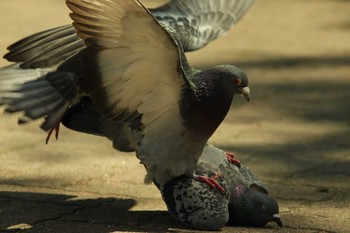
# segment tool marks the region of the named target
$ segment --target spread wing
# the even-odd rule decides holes
[[[179,156],[183,154],[190,155],[177,151],[182,148],[189,149],[188,141],[182,139],[185,130],[183,124],[179,104],[183,88],[191,88],[185,73],[191,71],[181,50],[172,36],[163,28],[140,2],[135,0],[123,1],[95,0],[68,0],[67,5],[72,11],[71,17],[78,34],[84,41],[87,47],[81,54],[87,73],[87,77],[83,79],[81,85],[91,97],[94,105],[106,118],[131,122],[131,119],[140,118],[140,124],[135,126],[142,135],[136,140],[140,146],[138,151],[140,159],[149,168],[154,166],[172,168],[176,169],[171,160],[177,161]],[[183,175],[183,170],[178,172]],[[149,179],[154,179],[151,174]],[[192,166],[196,164],[192,160]]]
[[[187,81],[180,58],[181,53],[175,41],[138,1],[120,1],[112,2],[108,0],[67,0],[67,5],[72,11],[71,17],[74,21],[74,25],[80,38],[84,40],[87,47],[82,54],[83,62],[87,71],[87,78],[81,81],[83,87],[91,97],[98,110],[111,119],[116,119],[122,115],[137,112],[144,114],[142,121],[146,124],[154,120],[148,113],[154,113],[161,109],[171,108],[170,103],[176,106],[179,99],[181,88]]]
[[[41,68],[54,66],[59,64],[76,54],[85,47],[83,41],[77,36],[75,28],[71,25],[65,25],[40,32],[29,36],[11,45],[7,48],[10,51],[4,55],[4,58],[12,62],[21,62],[21,68]]]
[[[151,13],[162,23],[172,26],[175,31],[179,36],[180,41],[184,46],[184,51],[192,51],[203,47],[212,41],[224,35],[242,17],[253,3],[254,0],[172,0],[167,4],[151,10]],[[76,33],[75,29],[71,24],[62,26],[46,30],[29,36],[13,44],[8,47],[9,52],[3,58],[13,62],[21,62],[21,68],[41,68],[53,66],[61,63],[81,50],[85,48],[83,41]]]
[[[177,32],[183,45],[185,51],[191,51],[199,49],[203,47],[212,41],[220,37],[224,36],[231,27],[240,20],[253,3],[255,0],[173,0],[161,7],[151,10],[152,14],[161,22],[168,24]]]

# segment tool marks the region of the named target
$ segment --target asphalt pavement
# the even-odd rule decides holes
[[[188,55],[190,63],[199,68],[226,63],[234,64],[244,69],[249,76],[252,99],[248,105],[240,98],[235,98],[230,112],[223,123],[210,140],[211,143],[225,150],[235,152],[239,160],[257,173],[267,184],[271,195],[279,201],[280,215],[284,224],[282,229],[271,223],[264,228],[224,227],[221,232],[311,232],[350,232],[350,32],[350,2],[342,0],[293,0],[258,0],[243,20],[224,37],[214,42],[204,49]],[[195,231],[181,224],[168,213],[159,193],[155,186],[142,184],[145,172],[133,153],[121,153],[113,150],[110,142],[104,138],[76,133],[63,128],[58,141],[51,140],[48,145],[44,144],[46,134],[38,129],[39,121],[22,127],[16,124],[17,116],[3,116],[0,121],[0,232],[70,233],[145,232],[191,232]],[[2,0],[0,4],[0,26],[1,30],[0,49],[1,54],[5,53],[7,45],[29,34],[71,22],[63,0]],[[151,7],[161,1],[144,1]],[[9,64],[2,60],[0,65]]]

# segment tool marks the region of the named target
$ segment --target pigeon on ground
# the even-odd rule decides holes
[[[167,206],[170,213],[183,223],[192,227],[207,230],[216,230],[221,228],[227,224],[235,225],[261,227],[265,226],[268,222],[275,222],[282,228],[282,222],[279,216],[279,208],[277,203],[273,198],[268,195],[268,191],[261,181],[252,171],[245,167],[240,167],[230,162],[232,159],[232,154],[223,151],[211,145],[206,145],[196,167],[196,174],[201,175],[215,176],[221,174],[217,181],[226,191],[222,193],[212,189],[202,183],[184,176],[174,178],[161,189],[162,196]]]
[[[185,56],[181,41],[175,30],[167,24],[160,23],[138,0],[118,1],[96,0],[67,0],[66,2],[71,11],[71,17],[78,36],[84,41],[85,48],[63,62],[54,70],[45,74],[45,67],[33,70],[40,78],[27,81],[18,85],[17,81],[23,82],[24,72],[29,72],[20,68],[18,63],[11,68],[20,76],[16,80],[6,75],[0,81],[0,103],[7,105],[6,112],[11,113],[23,111],[24,115],[19,122],[45,117],[45,122],[40,126],[45,130],[56,130],[67,109],[80,101],[83,96],[89,96],[96,111],[108,119],[122,124],[122,129],[141,162],[147,169],[146,183],[154,181],[161,187],[175,177],[184,175],[201,181],[224,191],[214,179],[194,174],[196,164],[206,142],[220,124],[229,110],[234,94],[241,94],[249,100],[248,78],[242,70],[232,65],[220,65],[202,71],[194,69],[189,65]],[[4,73],[11,72],[5,69]]]
[[[261,227],[272,221],[281,226],[283,226],[278,214],[279,212],[278,205],[275,200],[268,195],[268,191],[263,183],[252,171],[245,167],[242,167],[239,161],[235,159],[232,153],[225,152],[211,145],[205,145],[204,149],[196,167],[196,174],[200,176],[219,177],[217,181],[226,191],[222,193],[212,189],[207,185],[184,176],[174,178],[163,187],[161,191],[164,200],[168,207],[169,212],[183,223],[196,228],[211,230],[219,229],[226,225],[240,225]],[[134,151],[122,130],[121,124],[117,122],[107,119],[93,109],[94,107],[89,97],[84,97],[78,104],[68,109],[62,120],[62,124],[73,130],[100,136],[104,136],[113,141],[113,145],[116,149],[126,152]]]
[[[149,9],[152,15],[163,25],[169,25],[165,29],[171,27],[173,31],[177,34],[180,41],[185,52],[193,51],[202,48],[212,41],[225,35],[231,27],[237,23],[244,15],[254,2],[253,0],[172,0],[166,4],[154,9]],[[20,68],[45,68],[57,65],[76,54],[85,47],[84,41],[76,34],[76,29],[71,25],[65,25],[46,30],[27,37],[13,44],[8,47],[9,52],[3,57],[9,61],[20,63]]]

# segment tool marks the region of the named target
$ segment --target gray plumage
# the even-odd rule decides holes
[[[79,132],[84,133],[105,137],[113,142],[113,147],[118,150],[124,152],[131,152],[135,151],[135,147],[131,145],[129,140],[123,128],[124,127],[122,123],[118,122],[108,119],[95,110],[94,106],[91,101],[90,97],[83,97],[80,102],[75,105],[70,107],[65,113],[61,120],[61,123],[68,128]]]
[[[278,216],[278,207],[276,201],[268,196],[268,192],[266,187],[259,177],[246,167],[239,167],[229,162],[225,152],[213,146],[206,145],[196,167],[196,175],[213,176],[219,173],[223,176],[216,178],[225,190],[225,194],[213,189],[207,185],[184,176],[174,178],[161,189],[163,198],[168,207],[169,212],[183,223],[196,228],[211,230],[219,229],[227,224],[232,225],[263,226],[268,222],[273,221],[281,226],[281,222]],[[107,137],[112,140],[115,148],[122,151],[134,151],[127,138],[124,134],[120,124],[105,118],[95,111],[88,97],[84,97],[81,102],[68,110],[61,122],[70,129],[86,133]],[[257,203],[266,205],[266,211],[262,210],[262,205],[252,208],[247,208],[241,205],[242,201],[238,197],[242,197],[236,190],[241,190],[248,195],[243,197],[250,199],[257,199]]]
[[[161,186],[174,177],[184,175],[192,177],[198,159],[206,142],[222,121],[229,110],[234,94],[240,94],[249,99],[248,79],[243,71],[233,65],[221,65],[202,71],[193,69],[187,62],[181,42],[181,37],[170,25],[157,21],[141,3],[135,0],[123,1],[113,1],[97,0],[91,1],[67,0],[68,7],[72,10],[71,17],[78,36],[84,41],[85,47],[78,53],[70,57],[80,46],[73,36],[66,37],[65,28],[58,28],[54,33],[48,32],[48,37],[38,34],[32,38],[28,38],[10,47],[15,52],[11,59],[19,58],[25,63],[26,54],[33,56],[25,66],[33,66],[40,63],[42,55],[50,65],[56,65],[56,62],[50,63],[51,58],[55,61],[69,57],[52,70],[46,70],[35,81],[27,81],[22,84],[0,81],[5,94],[1,102],[7,105],[6,111],[11,113],[23,110],[25,117],[19,121],[23,122],[40,117],[46,117],[41,127],[45,130],[53,129],[64,116],[67,109],[80,101],[83,96],[89,96],[96,111],[100,113],[104,118],[122,125],[123,133],[136,151],[137,156],[147,169],[146,182],[156,181]],[[61,53],[58,47],[49,54],[30,55],[31,41],[35,42],[34,48],[40,48],[40,38],[44,38],[45,43],[59,38],[63,34],[64,40],[59,39],[58,45],[65,47]],[[70,55],[65,54],[68,50]]]
[[[185,52],[197,50],[203,47],[212,41],[225,35],[230,28],[241,19],[246,12],[253,4],[255,0],[173,0],[168,3],[155,9],[150,9],[150,11],[155,18],[164,25],[169,25],[174,30],[182,44]],[[41,68],[55,66],[59,64],[78,53],[80,51],[85,48],[84,41],[76,34],[76,30],[71,24],[62,26],[46,30],[29,36],[13,44],[8,47],[9,52],[3,56],[9,61],[20,63],[21,68]]]
[[[153,15],[162,23],[170,25],[176,32],[179,37],[185,51],[193,51],[203,47],[212,41],[226,34],[229,29],[237,22],[238,22],[254,2],[253,0],[213,0],[209,1],[187,0],[173,0],[168,3],[158,8],[150,10]]]
[[[278,217],[278,207],[276,201],[268,196],[267,188],[258,176],[246,167],[239,167],[229,162],[225,152],[213,146],[206,145],[196,167],[196,175],[214,176],[219,173],[223,176],[216,179],[225,188],[225,194],[213,189],[207,185],[184,176],[174,178],[160,190],[170,213],[183,223],[192,227],[209,230],[214,230],[219,229],[226,225],[264,226],[268,222],[273,221],[282,226],[281,220]],[[106,137],[112,140],[115,148],[122,151],[134,151],[127,138],[124,134],[120,124],[105,118],[95,111],[91,101],[88,97],[84,97],[80,103],[74,106],[67,111],[62,120],[63,124],[70,129],[82,132]],[[246,193],[255,193],[256,195],[248,195],[248,199],[257,198],[257,203],[265,204],[269,209],[271,213],[262,210],[261,205],[252,209],[241,206],[240,203],[245,203],[236,198],[241,196],[235,190],[242,190]]]
[[[221,228],[227,224],[251,226],[262,227],[272,220],[282,227],[282,223],[278,215],[279,211],[277,202],[269,196],[266,188],[260,179],[252,171],[245,167],[240,168],[228,161],[225,152],[213,146],[206,145],[196,167],[196,173],[199,175],[214,175],[220,172],[221,176],[216,179],[225,188],[225,193],[222,193],[217,190],[213,189],[202,183],[186,177],[181,177],[175,178],[167,184],[161,190],[163,198],[167,205],[169,212],[183,223],[191,226],[197,228],[209,230],[216,230]]]

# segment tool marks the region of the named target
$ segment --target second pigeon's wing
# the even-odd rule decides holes
[[[215,191],[203,183],[184,176],[173,178],[169,183],[167,183],[161,191],[162,197],[166,204],[169,212],[181,222],[189,226],[205,230],[217,230],[225,226],[229,220],[228,201],[226,197],[219,192]]]
[[[250,187],[252,189],[263,193],[268,194],[267,188],[266,187],[262,181],[256,174],[246,167],[241,167],[239,170],[240,173],[244,179],[244,180]]]
[[[203,47],[212,41],[226,34],[229,29],[242,17],[253,3],[255,0],[177,0],[173,0],[161,7],[151,10],[152,14],[162,23],[170,25],[176,32],[179,36],[185,51],[191,51],[199,49]]]

